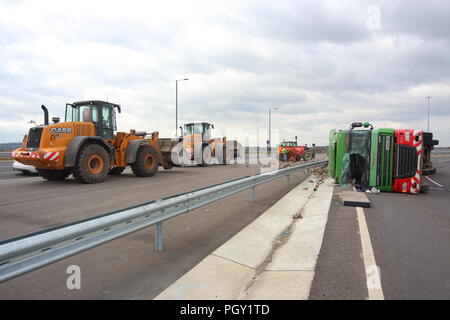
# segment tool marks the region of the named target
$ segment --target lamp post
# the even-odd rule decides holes
[[[430,106],[430,98],[432,97],[428,96],[426,97],[428,101],[428,105],[427,120],[427,132],[430,132],[429,126],[429,122]]]
[[[268,132],[269,136],[268,141],[268,148],[270,152],[271,150],[271,112],[272,110],[276,110],[279,108],[277,107],[270,108],[269,106],[269,128]]]
[[[185,81],[190,80],[186,78],[184,79],[177,79],[176,82],[176,137],[178,137],[178,81]]]

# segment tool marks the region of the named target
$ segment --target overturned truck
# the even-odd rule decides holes
[[[420,130],[406,129],[397,130],[388,128],[376,129],[369,123],[356,122],[351,124],[349,130],[331,130],[329,138],[329,173],[340,185],[353,185],[358,188],[375,188],[381,191],[388,191],[413,194],[426,191],[429,186],[423,182],[424,153],[426,155],[425,164],[430,167],[429,155],[433,146],[437,144],[438,140],[432,140],[432,134]]]

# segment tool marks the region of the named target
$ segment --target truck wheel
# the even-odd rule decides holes
[[[295,158],[295,161],[299,162],[300,160],[301,162],[302,156],[299,154],[297,154]]]
[[[125,167],[116,167],[112,168],[109,172],[108,175],[120,175],[125,169]]]
[[[147,177],[152,176],[158,171],[159,165],[159,158],[157,152],[154,147],[148,145],[144,145],[139,148],[136,158],[136,160],[131,166],[133,172],[136,176],[143,177]]]
[[[419,193],[425,193],[429,191],[430,187],[430,185],[425,183],[420,186],[420,190]]]
[[[42,170],[38,169],[38,173],[42,178],[47,180],[50,181],[65,180],[65,178],[70,174],[64,170]]]
[[[312,154],[311,152],[307,152],[303,155],[303,159],[306,161],[310,161],[312,158]]]
[[[430,145],[432,140],[433,140],[433,133],[429,132],[423,132],[423,144],[426,145]]]
[[[103,182],[105,180],[108,173],[110,169],[110,160],[109,156],[107,152],[102,146],[95,144],[88,144],[83,146],[79,153],[74,170],[74,176],[78,182],[91,184]]]

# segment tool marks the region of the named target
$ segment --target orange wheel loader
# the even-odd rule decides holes
[[[182,134],[180,138],[180,144],[172,149],[173,154],[179,152],[180,156],[183,152],[181,163],[193,163],[199,166],[208,166],[214,163],[226,165],[228,164],[234,159],[239,158],[239,150],[241,146],[236,140],[227,140],[227,137],[215,138],[211,138],[211,129],[215,129],[212,124],[205,122],[199,122],[197,123],[188,123],[184,125],[184,128],[180,127]]]
[[[43,105],[44,115],[44,125],[33,127],[24,139],[22,147],[12,151],[13,158],[22,163],[35,166],[40,176],[48,180],[63,180],[72,174],[78,182],[91,184],[103,182],[108,174],[113,175],[121,174],[126,166],[130,166],[134,174],[141,177],[153,176],[161,165],[166,169],[171,169],[170,152],[161,152],[160,145],[158,141],[158,132],[151,133],[147,139],[147,133],[132,130],[128,133],[122,132],[116,132],[116,111],[121,112],[120,105],[98,100],[91,100],[66,104],[65,122],[59,122],[58,118],[51,119],[55,122],[49,125],[47,108]]]

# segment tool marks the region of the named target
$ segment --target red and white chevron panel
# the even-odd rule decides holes
[[[38,159],[42,159],[57,162],[61,157],[59,152],[47,152],[42,155],[37,152],[24,152],[18,151],[20,152],[12,152],[12,157],[15,158],[21,158]]]
[[[59,152],[48,152],[44,154],[43,158],[44,160],[48,160],[57,162],[60,158],[60,156]]]

